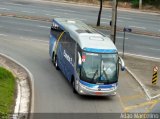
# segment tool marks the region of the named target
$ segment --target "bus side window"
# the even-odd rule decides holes
[[[62,46],[65,47],[63,48],[67,50],[67,53],[68,51],[73,60],[74,63],[75,59],[75,44],[76,44],[74,40],[71,38],[69,33],[68,32],[64,32],[66,33],[62,36],[62,38],[60,42],[62,43]]]

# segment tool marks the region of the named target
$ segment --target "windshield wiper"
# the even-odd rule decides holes
[[[94,74],[92,79],[94,80],[95,77],[98,73],[98,69],[97,69]]]

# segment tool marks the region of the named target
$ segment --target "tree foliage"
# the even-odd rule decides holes
[[[160,7],[160,0],[143,0],[142,4],[143,2],[143,5],[153,5],[157,7]],[[125,2],[129,2],[134,4],[138,4],[136,3],[140,1],[138,0],[119,0],[117,1]]]

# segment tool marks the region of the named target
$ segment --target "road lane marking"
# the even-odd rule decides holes
[[[103,18],[102,20],[104,20],[100,22],[102,23],[109,24],[111,20],[109,19],[107,19]],[[119,20],[116,21],[120,22],[124,22],[125,21]],[[105,20],[107,21],[104,21]]]
[[[120,95],[117,93],[118,98],[123,109],[125,109],[125,106],[122,100]]]
[[[0,10],[10,10],[12,9],[4,8],[0,8]]]
[[[152,50],[160,51],[160,49],[154,48],[148,48]]]
[[[39,42],[46,44],[44,45],[49,45],[49,41],[42,40],[38,39],[28,38],[21,36],[17,37],[20,38],[15,40],[19,40],[32,41],[38,42],[41,43]],[[1,39],[0,40],[9,41],[11,40],[9,39],[3,39],[5,38]],[[6,36],[8,36],[7,34]]]
[[[18,22],[8,21],[2,21],[2,22],[10,24],[12,23],[13,24],[26,26],[30,26],[34,27],[37,26],[35,27],[47,28],[47,29],[51,27],[39,25],[32,26],[34,25],[23,23],[25,22],[21,23],[23,22],[20,22],[16,21]],[[0,28],[2,27],[4,26],[0,26]]]
[[[160,28],[158,31],[160,32]]]
[[[155,100],[155,103],[149,108],[147,113],[150,113],[155,106],[156,104],[160,102],[160,100]]]
[[[49,44],[49,41],[42,40],[36,39],[27,38],[22,36],[19,37],[19,38],[26,41],[32,41],[41,42],[47,44]]]
[[[75,11],[64,9],[54,9],[54,10],[66,12],[76,13],[80,14],[80,13]]]
[[[88,20],[86,19],[78,18],[74,18],[75,20],[86,21]]]
[[[61,17],[56,15],[51,14],[45,14],[45,15],[53,17]]]
[[[158,102],[156,101],[158,100],[154,100],[150,101],[138,104],[131,106],[125,107],[124,111],[127,112],[131,110],[136,109],[142,107],[144,107],[150,105],[151,107]]]
[[[121,99],[125,102],[131,100],[139,99],[140,98],[144,98],[145,95],[141,93],[140,94],[129,96],[123,96]]]
[[[23,6],[25,5],[14,3],[5,3],[5,4],[17,6]]]
[[[20,12],[31,13],[36,13],[33,11],[22,11]]]
[[[19,29],[15,29],[21,31],[32,32],[34,30],[30,29],[25,29],[17,28]]]
[[[112,20],[108,18],[101,18],[101,20],[105,20],[110,21]]]
[[[145,30],[146,28],[145,27],[133,26],[129,26],[129,27],[141,29]]]
[[[0,36],[9,36],[5,34],[4,34],[0,34]]]
[[[157,36],[152,36],[140,34],[132,34],[134,36],[138,36],[136,35],[146,37],[159,39],[159,37]],[[123,33],[122,31],[121,33]],[[132,33],[128,33],[130,34]]]
[[[119,39],[125,39],[123,38],[125,37],[116,37]],[[128,40],[130,38],[125,38],[126,39]]]
[[[103,24],[107,24],[109,22],[100,22]]]
[[[117,18],[128,20],[132,20],[132,18],[123,17],[119,17]]]
[[[139,55],[131,53],[124,53],[127,55],[132,56],[139,57],[143,58],[148,59],[160,60],[160,58],[158,57],[152,57],[143,55]],[[121,53],[123,52],[118,52]]]
[[[37,27],[50,29],[50,27],[46,26],[44,26],[38,25]]]
[[[71,13],[65,13],[65,12],[62,14],[69,15]]]

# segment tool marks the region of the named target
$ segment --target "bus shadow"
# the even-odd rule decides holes
[[[77,94],[77,97],[83,100],[95,100],[98,101],[96,100],[104,101],[102,100],[108,101],[112,101],[115,96],[93,96],[85,95],[81,95]]]

